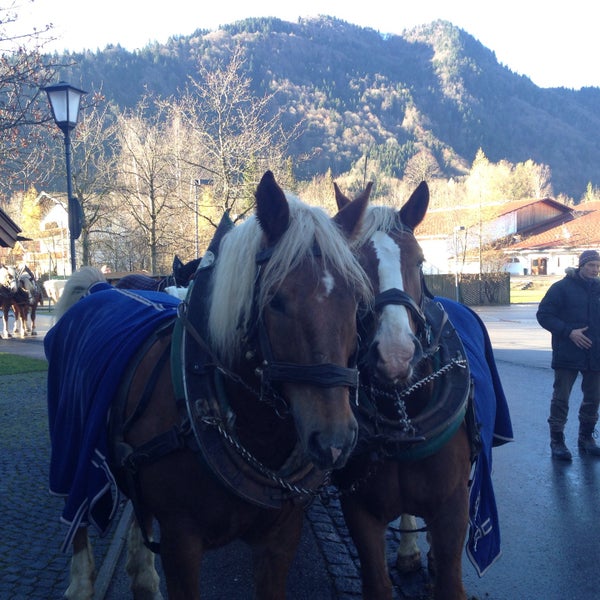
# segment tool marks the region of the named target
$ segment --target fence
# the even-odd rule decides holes
[[[510,305],[510,273],[486,273],[484,274],[461,274],[458,278],[458,287],[454,274],[424,275],[426,286],[433,295],[444,297],[459,301],[464,304],[470,306],[493,305]]]

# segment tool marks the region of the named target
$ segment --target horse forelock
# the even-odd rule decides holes
[[[290,219],[289,226],[274,248],[271,257],[263,266],[261,275],[260,292],[257,299],[257,310],[261,312],[276,289],[290,272],[307,260],[317,265],[314,249],[317,244],[325,267],[331,275],[337,276],[362,300],[370,301],[371,293],[370,282],[351,250],[348,242],[335,224],[322,209],[306,205],[294,196],[289,195]],[[224,238],[215,269],[211,296],[209,318],[209,330],[214,350],[230,363],[240,351],[242,338],[251,324],[254,290],[257,268],[255,260],[257,252],[265,247],[265,240],[256,218],[252,217],[233,230]]]
[[[369,242],[373,235],[377,232],[388,233],[396,229],[405,229],[409,231],[407,227],[402,224],[398,211],[391,207],[387,206],[369,206],[365,212],[359,235],[355,243],[356,246],[360,247]]]

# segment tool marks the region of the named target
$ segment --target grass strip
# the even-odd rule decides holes
[[[38,359],[7,353],[0,353],[0,376],[5,375],[9,375],[32,372],[46,371],[48,367],[48,364],[46,360]]]

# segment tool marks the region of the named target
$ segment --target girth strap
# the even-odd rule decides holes
[[[160,544],[149,539],[145,526],[145,517],[142,507],[139,483],[139,471],[140,467],[154,462],[176,451],[186,448],[187,440],[191,430],[176,426],[135,449],[122,441],[116,445],[117,458],[124,471],[127,483],[127,491],[130,498],[135,515],[141,530],[145,546],[149,548],[153,553],[160,554]]]

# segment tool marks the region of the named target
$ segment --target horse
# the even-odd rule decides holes
[[[345,467],[333,473],[332,480],[338,489],[344,518],[360,559],[363,595],[364,600],[391,600],[393,591],[386,560],[385,533],[389,524],[402,515],[417,515],[425,520],[435,563],[434,594],[435,600],[467,600],[462,578],[462,554],[469,518],[469,477],[477,447],[468,425],[472,418],[472,384],[464,348],[444,310],[429,298],[424,288],[422,268],[425,256],[413,232],[425,216],[429,201],[429,189],[422,181],[399,211],[386,206],[369,206],[354,250],[373,285],[375,297],[374,304],[359,311],[360,346],[359,350],[360,392],[356,413],[360,431],[356,449]],[[336,199],[341,214],[350,201],[334,183]]]
[[[138,273],[133,273],[126,275],[118,280],[114,285],[118,288],[123,289],[164,291],[178,297],[184,296],[188,286],[196,271],[198,266],[202,259],[200,258],[194,259],[184,264],[176,254],[172,264],[172,273],[164,277],[156,278],[149,275]]]
[[[42,290],[31,270],[26,265],[19,269],[15,269],[17,281],[17,290],[13,296],[13,309],[15,316],[15,320],[13,333],[16,334],[19,329],[22,338],[27,335],[37,336],[36,323],[37,306],[43,302]]]
[[[14,306],[14,299],[19,289],[17,272],[13,266],[0,265],[0,308],[2,312],[2,331],[1,338],[6,339],[12,337],[8,325],[10,311],[13,310],[15,318],[15,328],[19,319],[18,314]]]
[[[98,270],[83,268],[72,275],[55,310],[56,323],[44,337],[48,366],[48,398],[52,450],[50,491],[71,498],[72,490],[57,489],[51,477],[58,473],[64,446],[73,446],[62,459],[67,463],[86,459],[61,428],[73,425],[73,405],[85,404],[88,387],[110,396],[90,405],[109,429],[90,453],[100,465],[94,473],[113,474],[118,487],[131,500],[135,515],[128,539],[128,568],[134,597],[159,597],[159,583],[152,551],[160,552],[169,599],[198,600],[202,554],[239,538],[252,546],[256,598],[284,599],[287,575],[300,538],[304,508],[327,484],[331,471],[342,468],[353,450],[358,432],[349,396],[358,383],[356,314],[359,303],[368,302],[372,293],[369,281],[350,248],[349,240],[357,233],[369,196],[363,194],[334,219],[283,191],[268,170],[255,190],[256,213],[217,236],[202,259],[184,302],[162,293],[113,289]],[[63,520],[69,522],[73,551],[68,599],[93,597],[93,555],[86,525],[100,522],[96,508],[115,500],[89,502],[86,494],[79,504]],[[116,311],[127,336],[143,327],[147,338],[128,360],[114,330],[103,321]],[[113,354],[121,373],[112,362],[97,377],[85,356],[91,349],[93,360]],[[116,306],[135,301],[136,317],[127,318]],[[142,322],[142,304],[162,317],[159,327],[154,318]],[[158,523],[160,542],[153,541],[153,521]],[[113,337],[103,343],[97,329]],[[111,409],[107,420],[102,403]]]
[[[43,282],[43,288],[49,301],[53,302],[55,304],[58,302],[66,284],[66,279],[50,279]]]

